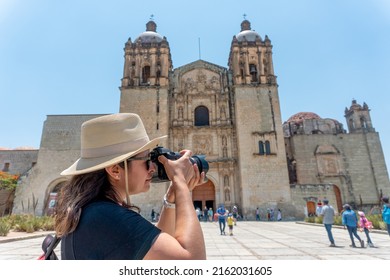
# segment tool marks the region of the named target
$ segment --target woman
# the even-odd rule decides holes
[[[362,211],[358,211],[358,215],[360,216],[359,223],[358,225],[360,229],[360,231],[364,231],[367,238],[367,243],[369,247],[374,247],[374,244],[373,244],[369,233],[372,228],[372,222],[367,219],[364,212]]]
[[[362,248],[364,248],[364,242],[357,233],[357,220],[356,213],[354,212],[349,204],[346,204],[343,206],[344,210],[342,214],[342,224],[344,227],[344,229],[347,228],[352,244],[351,243],[350,247],[356,248],[356,246],[354,240],[354,235],[359,242]]]
[[[62,238],[61,245],[62,259],[205,259],[205,248],[203,234],[194,210],[190,193],[193,188],[203,182],[205,173],[200,174],[197,165],[190,163],[191,151],[181,151],[182,157],[173,162],[161,155],[158,160],[163,164],[171,183],[164,197],[164,205],[158,223],[154,225],[137,213],[139,209],[130,203],[130,196],[148,191],[156,166],[150,159],[149,153],[166,135],[150,141],[139,115],[128,113],[120,113],[96,118],[83,123],[81,130],[81,157],[60,175],[72,175],[68,183],[62,188],[57,208],[56,223],[56,234]]]

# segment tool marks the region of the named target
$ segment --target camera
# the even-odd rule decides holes
[[[178,152],[174,152],[164,147],[159,146],[155,148],[150,152],[150,157],[152,162],[157,165],[157,172],[153,175],[152,182],[164,182],[169,181],[169,179],[164,168],[163,164],[158,161],[158,157],[162,155],[163,156],[170,160],[175,160],[179,159],[182,155]],[[205,155],[194,155],[190,157],[190,161],[194,164],[196,163],[200,172],[204,172],[207,173],[209,169],[209,164],[205,159]]]

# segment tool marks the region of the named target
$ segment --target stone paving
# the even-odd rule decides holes
[[[225,231],[227,235],[220,235],[218,223],[214,222],[201,222],[206,242],[207,259],[212,260],[333,260],[390,260],[390,236],[384,231],[374,231],[369,234],[376,248],[351,248],[348,232],[340,227],[334,226],[333,233],[337,247],[333,248],[329,247],[326,231],[322,225],[311,225],[303,223],[289,222],[258,222],[240,221],[234,228],[234,235],[229,237],[227,226]],[[47,233],[22,234],[18,233],[8,237],[0,237],[0,260],[35,260],[41,253],[41,243]],[[55,252],[60,256],[59,245]],[[358,233],[366,241],[364,233]]]

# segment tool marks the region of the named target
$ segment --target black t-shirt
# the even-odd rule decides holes
[[[149,250],[158,236],[161,230],[156,227],[136,212],[127,209],[111,201],[98,201],[88,205],[82,210],[82,214],[78,225],[75,231],[63,237],[61,243],[61,259],[66,260],[84,259],[95,260],[122,260],[129,259],[138,260],[143,258]]]

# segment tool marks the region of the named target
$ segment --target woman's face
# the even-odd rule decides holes
[[[129,195],[131,195],[146,192],[149,190],[153,174],[156,170],[156,165],[150,161],[149,151],[145,151],[138,154],[129,159],[128,160],[128,189]],[[124,175],[125,170],[123,167],[122,172],[120,185],[123,186],[123,189],[126,193],[125,173]]]

